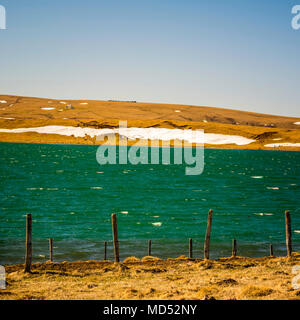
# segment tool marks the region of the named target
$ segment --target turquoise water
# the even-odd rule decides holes
[[[56,261],[83,259],[103,259],[103,242],[112,240],[111,229],[111,214],[117,212],[121,259],[131,254],[140,257],[147,254],[147,240],[152,239],[152,254],[164,258],[177,256],[188,253],[188,238],[194,238],[194,257],[202,257],[208,210],[212,208],[214,212],[211,239],[211,257],[229,256],[231,252],[231,240],[236,237],[238,244],[238,254],[252,256],[262,256],[268,254],[269,243],[273,243],[276,255],[285,255],[284,210],[291,210],[294,250],[300,251],[300,152],[229,150],[205,149],[205,166],[203,174],[198,176],[185,176],[185,165],[110,165],[100,166],[96,161],[97,146],[29,144],[18,144],[0,143],[0,187],[1,197],[0,220],[0,264],[15,263],[23,263],[25,250],[25,213],[33,213],[33,241],[34,261],[43,261],[48,259],[48,238],[54,238],[54,257]],[[108,257],[112,259],[113,251],[109,241],[108,246]]]

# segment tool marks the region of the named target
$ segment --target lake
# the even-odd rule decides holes
[[[233,238],[237,239],[238,255],[259,256],[269,255],[269,244],[273,243],[275,255],[286,255],[284,211],[290,209],[292,220],[292,230],[294,251],[300,251],[300,152],[205,149],[205,166],[202,174],[193,176],[185,175],[185,165],[118,165],[99,165],[96,160],[97,146],[0,143],[0,192],[1,196],[0,217],[0,264],[24,263],[25,250],[25,231],[26,213],[31,213],[33,218],[33,249],[34,261],[48,261],[48,238],[54,238],[54,261],[86,260],[91,259],[102,260],[104,251],[103,242],[108,240],[108,258],[113,259],[111,220],[111,213],[117,213],[121,260],[130,255],[140,257],[147,255],[147,241],[152,239],[152,255],[164,258],[188,255],[188,239],[193,237],[194,257],[203,257],[203,245],[206,229],[208,209],[213,209],[213,217],[211,239],[211,258],[231,256],[231,244]]]

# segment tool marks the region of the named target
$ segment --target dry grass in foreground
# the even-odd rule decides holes
[[[292,258],[281,257],[249,258],[241,257],[212,260],[189,259],[185,257],[174,259],[161,260],[153,257],[145,257],[141,260],[130,256],[121,264],[105,261],[98,261],[50,263],[34,263],[31,274],[24,274],[22,265],[16,265],[6,266],[7,276],[7,290],[0,290],[0,299],[27,299],[64,299],[68,300],[77,299],[119,300],[132,299],[138,300],[143,299],[237,299],[268,299],[272,300],[285,299],[300,299],[300,290],[292,289],[292,266],[300,264],[300,253],[294,253]]]

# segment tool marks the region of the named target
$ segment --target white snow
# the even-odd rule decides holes
[[[176,113],[180,113],[182,111],[180,110],[175,110]]]
[[[214,134],[212,133],[205,133],[205,143],[208,144],[217,144],[215,145],[222,144],[227,144],[246,145],[256,141],[255,140],[249,139],[241,136],[233,135]]]
[[[300,147],[300,143],[291,143],[285,142],[287,143],[282,142],[284,143],[278,143],[268,144],[264,146],[266,147]]]
[[[88,105],[88,103],[79,103],[82,105]]]
[[[1,100],[0,103],[5,104],[3,103],[7,103],[7,101],[3,100]]]
[[[207,123],[207,120],[203,120],[204,123]]]
[[[4,117],[0,117],[2,119],[12,120],[16,118]]]
[[[30,132],[34,132],[48,134],[57,134],[69,136],[73,135],[76,137],[83,137],[86,135],[92,136],[91,137],[100,135],[103,136],[109,134],[117,133],[133,140],[137,139],[150,140],[163,140],[168,141],[177,139],[180,140],[185,140],[191,143],[202,143],[218,145],[223,144],[227,144],[246,145],[255,141],[241,136],[233,135],[228,135],[209,133],[205,133],[201,130],[187,130],[177,129],[155,128],[139,128],[135,127],[127,128],[105,129],[97,129],[85,127],[86,128],[67,126],[46,126],[42,127],[9,129],[0,129],[0,132],[15,133]]]
[[[66,102],[62,101],[59,102],[62,104],[68,104]]]
[[[300,122],[294,122],[295,125],[300,125]]]
[[[40,109],[45,110],[53,110],[56,108],[48,107],[43,107]]]

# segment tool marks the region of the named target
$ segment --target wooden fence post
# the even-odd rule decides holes
[[[32,214],[27,214],[26,217],[26,246],[25,265],[25,269],[24,271],[29,273],[31,271],[32,255]]]
[[[104,261],[108,260],[107,259],[107,243],[108,242],[104,241]]]
[[[149,240],[148,243],[148,256],[151,256],[151,240]]]
[[[273,246],[274,245],[270,244],[270,256],[273,257],[274,256],[273,251]]]
[[[237,251],[237,244],[236,239],[233,239],[232,244],[232,256],[235,257],[236,257]]]
[[[211,229],[212,219],[212,215],[213,211],[214,210],[210,209],[208,215],[208,220],[206,234],[204,245],[204,257],[205,259],[209,259],[209,253],[210,237]]]
[[[49,252],[50,262],[53,262],[53,240],[51,237],[49,240]]]
[[[190,238],[189,241],[189,258],[192,259],[193,257],[193,249],[192,238]]]
[[[292,242],[291,225],[291,220],[290,213],[287,209],[285,212],[285,216],[286,232],[286,238],[287,256],[290,257],[291,257],[292,253]]]
[[[119,256],[119,247],[118,234],[117,221],[116,214],[112,214],[112,222],[113,240],[114,250],[115,262],[119,262],[120,261]]]

